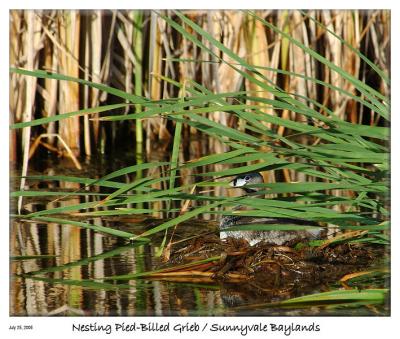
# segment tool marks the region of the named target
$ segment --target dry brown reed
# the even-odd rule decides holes
[[[10,66],[31,69],[44,69],[109,85],[134,94],[140,82],[143,90],[138,92],[153,100],[177,97],[177,90],[160,76],[171,78],[180,83],[196,80],[214,93],[236,91],[243,87],[254,92],[254,96],[273,100],[273,95],[245,79],[226,64],[195,46],[184,37],[180,36],[153,11],[141,11],[143,26],[139,36],[135,22],[138,11],[10,11]],[[330,108],[335,114],[348,121],[376,124],[379,117],[372,112],[359,110],[352,100],[343,100],[337,91],[332,91],[308,79],[288,74],[280,74],[268,68],[279,69],[322,80],[356,95],[355,87],[336,73],[266,27],[245,12],[237,11],[187,11],[185,14],[249,63],[261,67],[258,72],[288,92],[312,98]],[[105,93],[73,83],[48,79],[41,80],[12,73],[10,77],[10,120],[15,123],[96,106],[114,100]],[[43,133],[60,136],[76,156],[90,156],[111,147],[122,140],[128,145],[135,145],[135,122],[125,124],[112,122],[111,129],[99,124],[98,120],[85,116],[71,118],[42,126],[11,132],[11,161],[20,162],[26,175],[31,140]],[[355,11],[325,10],[307,12],[364,54],[385,71],[389,72],[390,11]],[[364,62],[336,38],[299,11],[257,11],[257,15],[264,18],[345,70],[383,93],[387,93],[387,84],[367,72]],[[152,118],[143,122],[145,149],[149,156],[155,142],[170,143],[173,133],[174,123],[161,118]],[[195,147],[197,138],[201,137],[203,144],[195,151],[201,155],[225,152],[228,147],[219,141],[205,136],[191,127],[183,126],[183,144]],[[243,122],[225,112],[207,113],[209,118],[229,126],[243,130]],[[265,179],[270,182],[277,180],[293,181],[305,179],[299,174],[285,170],[281,173],[270,172]],[[295,120],[305,118],[293,112],[282,110],[279,115]],[[282,136],[287,133],[287,127],[268,125]],[[181,150],[180,161],[189,161],[193,153]],[[142,39],[142,55],[135,55],[135,44]],[[63,147],[56,138],[49,138],[48,143],[57,148]],[[199,37],[205,45],[218,55],[214,46],[203,37]],[[192,59],[197,62],[173,62],[171,58]],[[226,54],[220,53],[221,58],[233,63]],[[175,18],[171,10],[163,13]],[[265,113],[272,114],[272,110],[264,108]],[[133,112],[129,106],[124,113]],[[250,99],[248,104],[258,104]],[[252,74],[260,79],[260,75]]]

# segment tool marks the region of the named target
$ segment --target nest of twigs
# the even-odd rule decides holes
[[[221,281],[227,283],[253,282],[262,281],[262,286],[274,288],[295,282],[299,284],[320,284],[325,281],[331,281],[336,280],[351,272],[356,272],[370,266],[383,255],[383,249],[365,245],[344,243],[324,245],[316,247],[286,245],[280,246],[263,242],[251,247],[245,240],[230,238],[221,240],[215,235],[206,236],[181,244],[178,248],[173,248],[168,262],[163,264],[152,276],[161,279],[173,281],[202,282],[210,282]]]

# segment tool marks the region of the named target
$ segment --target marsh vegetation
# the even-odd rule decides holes
[[[11,236],[13,314],[47,314],[64,305],[69,305],[67,312],[81,312],[85,307],[97,314],[226,314],[283,312],[284,308],[301,315],[315,312],[306,306],[320,303],[329,306],[318,311],[325,314],[388,314],[388,293],[390,229],[389,225],[390,11],[155,11],[10,11],[10,141],[12,221]],[[319,253],[320,259],[361,257],[352,270],[340,271],[328,282],[308,288],[289,284],[294,294],[280,287],[263,299],[249,298],[236,310],[232,310],[221,295],[228,290],[228,297],[246,291],[217,280],[194,279],[189,273],[182,282],[182,261],[176,257],[177,253],[191,254],[207,244],[210,234],[219,234],[215,222],[223,215],[232,215],[230,208],[238,204],[249,207],[246,216],[301,218],[316,222],[332,231],[328,240],[299,244],[293,249],[278,249],[279,260],[266,250],[260,257],[267,271],[281,266],[283,272],[296,260],[303,263],[309,259],[304,253]],[[231,176],[249,172],[262,172],[265,183],[259,185],[267,199],[248,199],[227,188]],[[221,256],[254,255],[258,252],[239,243],[234,250],[229,243],[219,254],[212,251],[192,258],[187,270],[207,271],[213,263],[222,263]],[[159,274],[168,260],[175,270],[174,281]],[[94,295],[108,305],[107,310],[87,302]],[[241,261],[242,267],[259,264],[247,256]],[[235,258],[232,274],[240,274]],[[271,300],[278,300],[287,304],[270,306]],[[179,298],[181,286],[189,297]],[[284,230],[284,225],[273,225],[273,229]]]

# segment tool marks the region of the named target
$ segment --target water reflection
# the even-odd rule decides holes
[[[322,283],[306,286],[293,286],[289,289],[251,283],[228,284],[222,280],[198,279],[194,281],[164,278],[107,280],[102,278],[152,271],[160,266],[160,258],[156,255],[165,234],[153,235],[151,243],[130,243],[126,240],[70,225],[53,222],[39,222],[19,220],[12,220],[10,231],[10,244],[11,251],[10,314],[15,316],[60,315],[131,316],[146,315],[150,316],[195,315],[207,316],[222,315],[284,315],[341,314],[372,315],[389,313],[386,305],[371,306],[358,303],[352,308],[348,306],[331,308],[323,307],[310,307],[298,309],[279,309],[262,306],[266,303],[323,291],[327,288]],[[69,196],[57,201],[57,197],[48,197],[25,199],[24,209],[29,212],[98,201],[109,191],[93,186],[85,194]],[[97,217],[81,215],[79,220],[140,235],[148,226],[162,221],[141,215]],[[199,235],[200,230],[206,233],[216,232],[215,224],[203,220],[179,227],[174,239],[179,240],[190,235]],[[74,192],[83,187],[81,183],[57,181],[41,181],[32,183],[32,190],[52,190]],[[117,162],[107,162],[107,169],[100,162],[86,167],[91,173],[78,173],[82,176],[95,178],[123,166]],[[51,169],[48,174],[78,175],[73,171],[63,167],[62,171]],[[154,170],[146,176],[159,177],[161,173]],[[196,179],[194,175],[186,175],[184,180],[192,181]],[[155,213],[152,217],[164,217],[163,212]],[[162,182],[155,184],[154,188],[163,189]],[[160,201],[160,206],[154,206],[155,210],[165,208]],[[129,182],[133,179],[126,176],[125,180]],[[103,207],[99,207],[94,210],[102,211]],[[162,159],[148,159],[153,161]]]
[[[197,307],[190,303],[182,307],[182,299],[193,298],[195,292],[192,287],[177,288],[174,284],[155,281],[136,280],[107,282],[103,281],[103,277],[148,271],[153,269],[160,263],[154,256],[154,248],[148,245],[138,243],[131,246],[117,239],[98,234],[90,230],[81,230],[75,227],[53,224],[13,223],[11,235],[14,240],[19,236],[19,241],[11,242],[17,245],[13,248],[13,255],[36,256],[44,253],[54,255],[50,258],[15,260],[11,261],[11,270],[14,277],[11,282],[11,315],[45,315],[65,305],[72,309],[82,310],[85,314],[98,315],[159,315],[184,314]],[[200,305],[204,297],[200,291],[198,295]],[[211,306],[209,295],[204,304]]]
[[[291,309],[274,309],[256,306],[261,304],[323,290],[324,286],[286,290],[272,289],[253,283],[228,284],[221,281],[202,283],[198,281],[194,283],[171,281],[160,279],[103,280],[103,277],[118,276],[150,271],[160,266],[160,260],[155,255],[157,248],[144,243],[128,244],[124,241],[108,236],[70,226],[55,224],[37,224],[30,222],[14,222],[11,234],[14,246],[13,255],[37,256],[45,254],[52,256],[35,259],[12,260],[11,265],[13,277],[11,283],[11,304],[10,315],[54,315],[133,316],[146,315],[150,316],[195,315],[210,316],[214,315],[273,314],[285,315],[300,314],[336,314],[337,310],[313,307],[295,311]],[[356,314],[375,314],[369,308],[358,305]],[[340,314],[350,314],[355,311],[349,308],[340,310]]]

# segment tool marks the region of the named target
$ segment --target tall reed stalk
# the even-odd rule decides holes
[[[135,11],[133,19],[134,31],[134,54],[135,84],[135,95],[139,96],[143,95],[142,87],[143,81],[143,23],[143,12],[139,11]],[[136,140],[137,146],[136,153],[142,153],[143,133],[142,120],[140,119],[136,121]],[[142,107],[140,104],[136,104],[135,107],[137,113],[140,113],[142,111]]]

